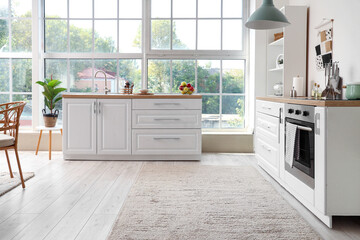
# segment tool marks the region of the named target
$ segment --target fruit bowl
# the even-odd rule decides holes
[[[183,95],[187,94],[191,95],[195,90],[193,86],[190,83],[182,82],[179,87],[179,89]]]

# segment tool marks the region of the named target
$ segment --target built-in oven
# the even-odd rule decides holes
[[[285,104],[285,170],[287,171],[306,184],[310,187],[314,189],[314,180],[315,170],[314,166],[315,156],[315,129],[314,125],[315,121],[314,107],[312,106],[292,104]]]

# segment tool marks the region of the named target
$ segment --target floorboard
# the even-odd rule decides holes
[[[143,161],[64,161],[61,152],[52,152],[53,159],[49,161],[47,152],[41,152],[36,157],[33,152],[19,152],[23,171],[35,171],[35,177],[26,182],[26,190],[19,187],[0,197],[0,239],[76,239],[97,240],[106,239],[127,196],[143,165]],[[360,217],[335,217],[333,223],[333,229],[329,229],[290,194],[257,165],[254,155],[248,154],[222,154],[203,154],[201,161],[188,162],[188,164],[234,166],[253,165],[268,182],[272,184],[278,193],[285,198],[288,202],[324,239],[335,240],[360,240]],[[4,156],[0,159],[0,171],[9,171]],[[17,167],[15,159],[10,152],[11,161],[14,171]],[[151,164],[164,164],[163,160],[159,162],[151,162]],[[178,162],[170,162],[165,163],[177,165]]]

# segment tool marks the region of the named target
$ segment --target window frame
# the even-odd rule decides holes
[[[219,105],[219,123],[220,127],[215,129],[209,129],[203,128],[202,132],[246,132],[249,128],[249,92],[248,76],[249,68],[248,60],[249,58],[249,30],[242,26],[242,50],[174,50],[170,48],[170,50],[161,50],[151,49],[151,0],[147,1],[145,0],[146,4],[144,11],[144,19],[145,23],[143,25],[147,26],[146,31],[142,33],[146,36],[144,47],[144,63],[146,74],[144,74],[144,88],[148,88],[148,74],[147,72],[148,60],[155,59],[178,60],[176,59],[195,60],[195,65],[197,70],[197,60],[221,60],[220,71],[220,89],[219,93],[200,93],[204,96],[219,96],[220,100]],[[244,79],[244,93],[222,93],[222,60],[245,60]],[[221,128],[222,124],[222,96],[244,96],[244,128]],[[196,40],[195,46],[197,47],[198,41],[198,19],[217,19],[221,20],[221,49],[223,46],[223,20],[231,20],[236,18],[223,18],[223,0],[221,0],[221,18],[198,18],[198,0],[196,0]],[[243,0],[242,15],[242,20],[247,19],[249,14],[249,0]],[[171,18],[155,18],[162,20],[170,20],[171,24],[171,32],[170,34],[171,38],[170,47],[172,44],[172,40],[173,34],[172,30],[173,14],[172,8],[173,4],[173,0],[171,0]],[[197,86],[198,79],[197,78],[197,71],[195,71],[195,86]],[[195,18],[182,18],[187,20],[194,20]],[[195,93],[197,93],[197,89],[195,89]],[[181,18],[174,18],[177,19],[183,19]]]
[[[178,59],[201,60],[245,60],[245,70],[244,74],[245,82],[245,91],[241,94],[236,94],[226,93],[221,95],[241,95],[245,96],[245,114],[244,112],[245,125],[243,129],[202,129],[206,132],[244,132],[249,130],[249,103],[251,99],[249,99],[249,79],[248,75],[249,71],[249,30],[242,26],[242,50],[151,50],[151,0],[142,0],[142,44],[140,53],[119,53],[119,27],[117,30],[117,53],[98,53],[94,52],[94,45],[92,45],[92,52],[86,53],[74,53],[69,51],[64,53],[46,52],[45,51],[45,0],[32,0],[33,6],[32,22],[33,32],[33,52],[25,55],[21,53],[12,53],[11,58],[32,58],[33,64],[33,90],[32,94],[33,104],[33,129],[42,122],[41,114],[40,110],[43,105],[41,90],[35,83],[38,79],[43,79],[45,74],[45,59],[65,59],[69,62],[72,59],[116,59],[118,63],[122,59],[141,59],[141,88],[147,88],[148,84],[148,73],[147,69],[149,59],[169,59],[174,60]],[[249,15],[249,0],[243,0],[242,15],[242,20],[245,21]],[[72,0],[67,0],[67,18],[56,18],[69,20],[74,18],[69,18],[69,2]],[[103,19],[101,18],[95,18],[93,9],[92,18],[87,20],[92,20],[92,26],[94,29],[94,19]],[[67,87],[70,83],[69,72],[69,66],[68,65]],[[66,34],[68,38],[67,48],[69,48],[69,26]],[[220,95],[217,93],[202,93],[202,95]],[[91,37],[94,44],[94,30]],[[222,82],[222,74],[220,74],[220,85]],[[119,83],[117,83],[117,93],[119,90]],[[195,0],[197,7],[199,0]],[[172,6],[174,0],[170,0]],[[92,0],[93,5],[96,0]],[[119,17],[119,7],[117,10]],[[86,18],[77,18],[80,20]],[[224,18],[230,20],[233,18]],[[7,54],[1,54],[0,57]],[[220,101],[220,109],[222,104]],[[195,71],[196,76],[198,71]],[[196,33],[196,39],[198,38]]]
[[[14,81],[12,67],[13,69],[13,60],[23,59],[26,60],[31,60],[33,63],[33,56],[32,52],[12,52],[13,45],[12,26],[13,25],[12,20],[27,20],[32,21],[34,13],[34,4],[31,9],[32,15],[31,17],[26,17],[12,16],[11,11],[12,5],[11,7],[12,2],[11,0],[7,0],[8,4],[7,10],[9,15],[5,17],[0,17],[0,19],[7,20],[8,22],[8,29],[9,33],[8,36],[9,43],[9,47],[8,51],[0,52],[0,59],[8,60],[9,62],[8,66],[9,70],[9,80],[8,82],[9,86],[9,90],[0,92],[1,95],[9,95],[9,102],[15,101],[13,99],[13,95],[27,95],[31,96],[32,106],[32,126],[24,126],[21,128],[27,129],[32,128],[34,125],[33,117],[34,113],[34,103],[35,105],[33,90],[33,83],[31,92],[18,92],[13,90],[13,83]],[[32,38],[32,42],[34,41]],[[34,82],[34,80],[31,81]]]

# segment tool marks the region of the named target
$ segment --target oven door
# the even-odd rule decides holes
[[[286,118],[286,122],[294,124],[298,126],[299,142],[298,141],[299,147],[299,153],[296,157],[294,155],[293,168],[296,168],[310,177],[314,179],[314,123],[306,122],[290,118]],[[289,167],[291,166],[286,166]]]

